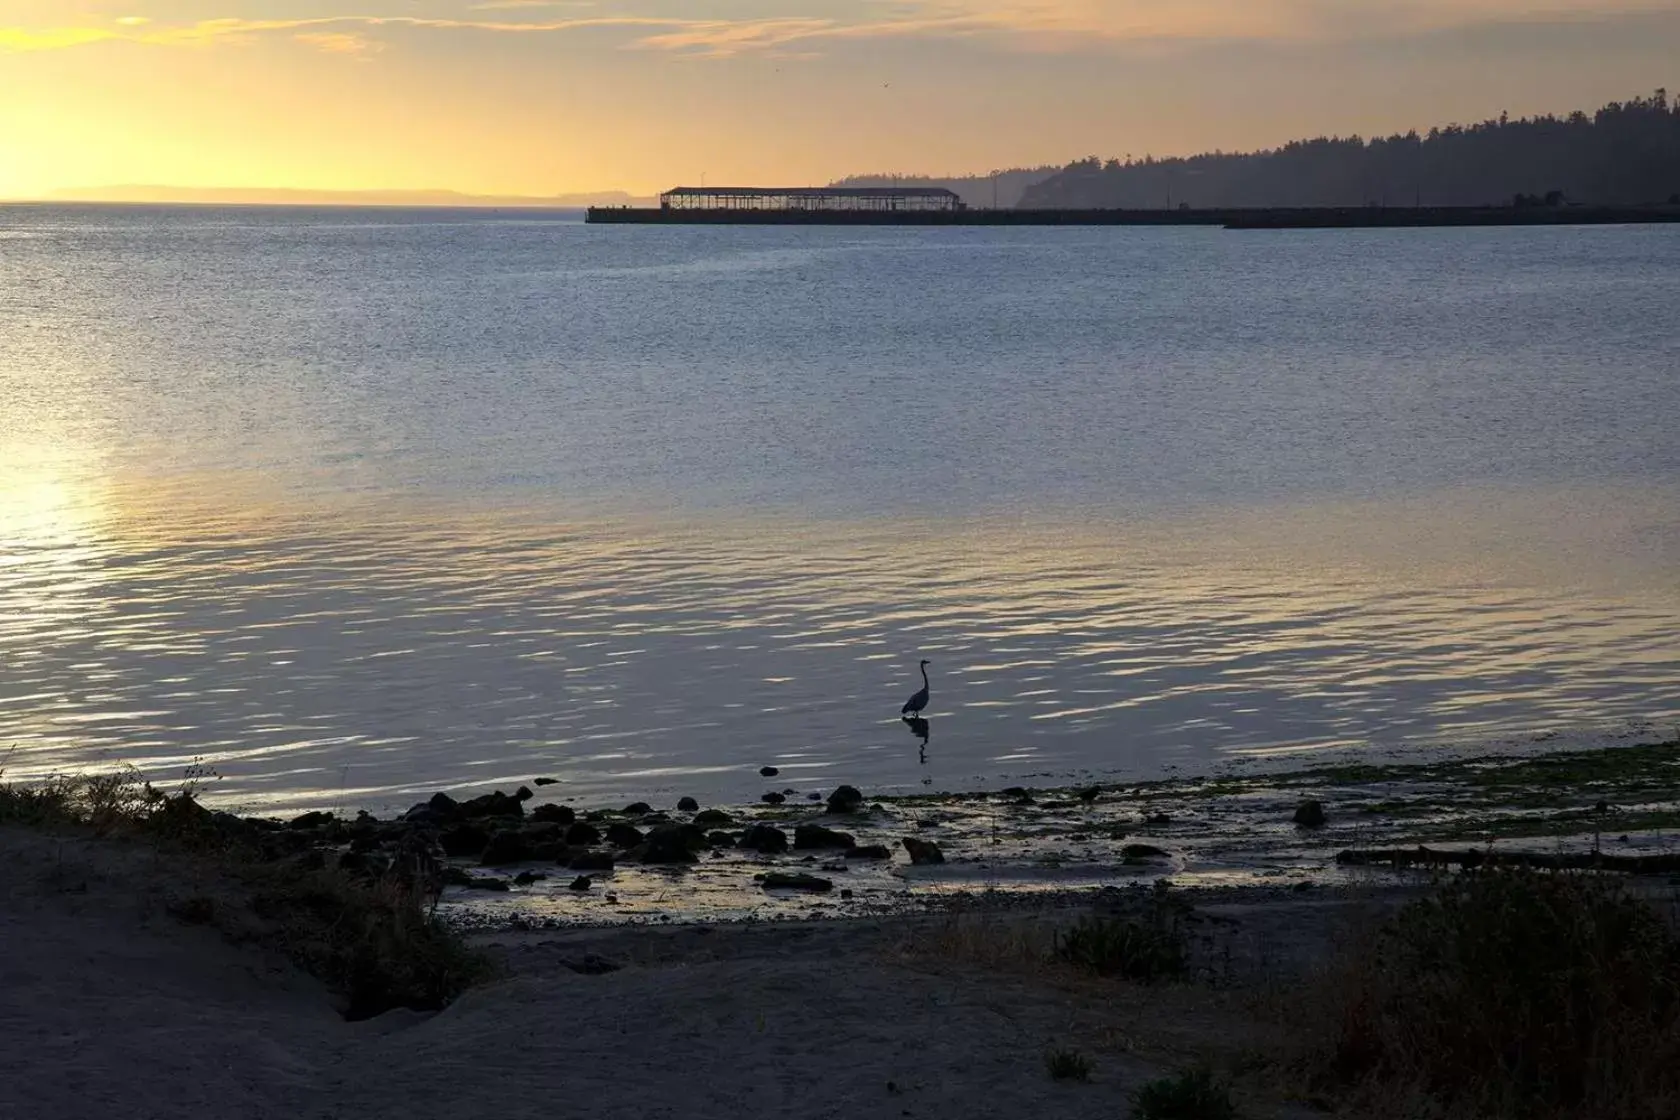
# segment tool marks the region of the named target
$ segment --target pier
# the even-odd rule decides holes
[[[1193,208],[1135,209],[979,209],[968,207],[955,192],[938,188],[858,188],[678,187],[661,195],[659,207],[591,207],[585,221],[595,224],[772,224],[952,226],[1209,226],[1236,230],[1400,228],[1619,224],[1680,222],[1680,205],[1517,207],[1512,206],[1456,207]]]

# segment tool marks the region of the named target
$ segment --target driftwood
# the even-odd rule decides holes
[[[1338,864],[1346,866],[1364,866],[1385,865],[1399,867],[1424,866],[1442,867],[1451,866],[1469,869],[1485,866],[1515,866],[1549,870],[1599,870],[1624,872],[1632,874],[1680,874],[1680,855],[1619,856],[1598,852],[1568,853],[1544,853],[1501,851],[1482,849],[1447,850],[1420,847],[1405,849],[1350,849],[1339,852],[1336,858]]]

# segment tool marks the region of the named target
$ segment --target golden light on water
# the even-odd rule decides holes
[[[902,732],[867,714],[904,685],[906,649],[933,658],[941,709],[934,745],[1004,769],[1041,767],[1105,741],[1159,760],[1198,742],[1235,750],[1356,742],[1382,727],[1396,735],[1559,719],[1575,706],[1614,713],[1618,694],[1657,699],[1668,624],[1680,615],[1680,590],[1659,585],[1635,555],[1606,572],[1500,573],[1472,540],[1461,557],[1422,548],[1399,572],[1377,524],[1405,540],[1461,517],[1482,517],[1488,533],[1560,546],[1614,522],[1648,526],[1663,497],[1462,495],[1248,514],[1029,525],[1017,520],[824,524],[753,518],[706,522],[603,521],[547,504],[484,512],[381,499],[299,504],[211,476],[105,484],[98,471],[5,468],[0,643],[12,671],[0,690],[0,741],[21,745],[9,767],[18,777],[96,761],[133,763],[164,780],[198,757],[227,773],[226,797],[283,805],[321,804],[331,789],[399,803],[416,783],[523,781],[535,758],[565,757],[580,787],[637,773],[676,784],[723,780],[738,753],[775,741],[782,761],[822,774],[884,735]],[[1545,526],[1545,509],[1578,511]]]

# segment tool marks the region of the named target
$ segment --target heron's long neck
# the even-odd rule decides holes
[[[921,671],[924,681],[924,688],[930,687],[929,684],[925,666],[921,666]]]

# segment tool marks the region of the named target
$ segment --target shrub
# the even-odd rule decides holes
[[[1148,1082],[1133,1095],[1132,1120],[1232,1120],[1237,1115],[1227,1086],[1217,1080],[1209,1070],[1199,1067],[1184,1071],[1175,1076]]]
[[[258,822],[205,810],[193,796],[201,779],[214,773],[196,763],[179,789],[169,794],[154,788],[132,769],[88,777],[59,777],[34,786],[0,785],[0,823],[43,829],[79,829],[140,840],[188,858],[203,858],[250,892],[250,907],[264,920],[262,937],[345,998],[347,1018],[367,1018],[397,1007],[437,1010],[489,973],[489,963],[432,914],[425,884],[399,867],[382,874],[355,874],[324,863],[275,862],[260,841],[264,831]],[[219,926],[231,934],[250,932],[234,907],[206,896],[165,900],[165,907],[183,922]]]
[[[1443,1106],[1484,1116],[1637,1118],[1680,1115],[1680,941],[1648,904],[1627,894],[1621,884],[1595,874],[1552,874],[1523,870],[1497,870],[1459,876],[1427,898],[1408,905],[1361,947],[1337,978],[1330,1072],[1343,1083],[1398,1084],[1417,1088]]]
[[[1126,919],[1086,918],[1054,938],[1054,953],[1063,961],[1101,976],[1120,976],[1128,979],[1148,981],[1180,975],[1185,971],[1187,952],[1184,935],[1176,921],[1161,912],[1142,920]]]
[[[1092,1062],[1085,1056],[1077,1051],[1066,1049],[1056,1049],[1048,1052],[1045,1057],[1046,1067],[1051,1077],[1056,1081],[1073,1080],[1082,1082],[1089,1081],[1093,1068]]]
[[[280,946],[294,961],[344,996],[346,1019],[366,1019],[396,1008],[437,1011],[490,972],[486,961],[426,910],[411,888],[391,879],[368,880],[337,870],[300,871],[282,866],[256,875],[258,888],[251,905],[259,915],[278,922]]]

